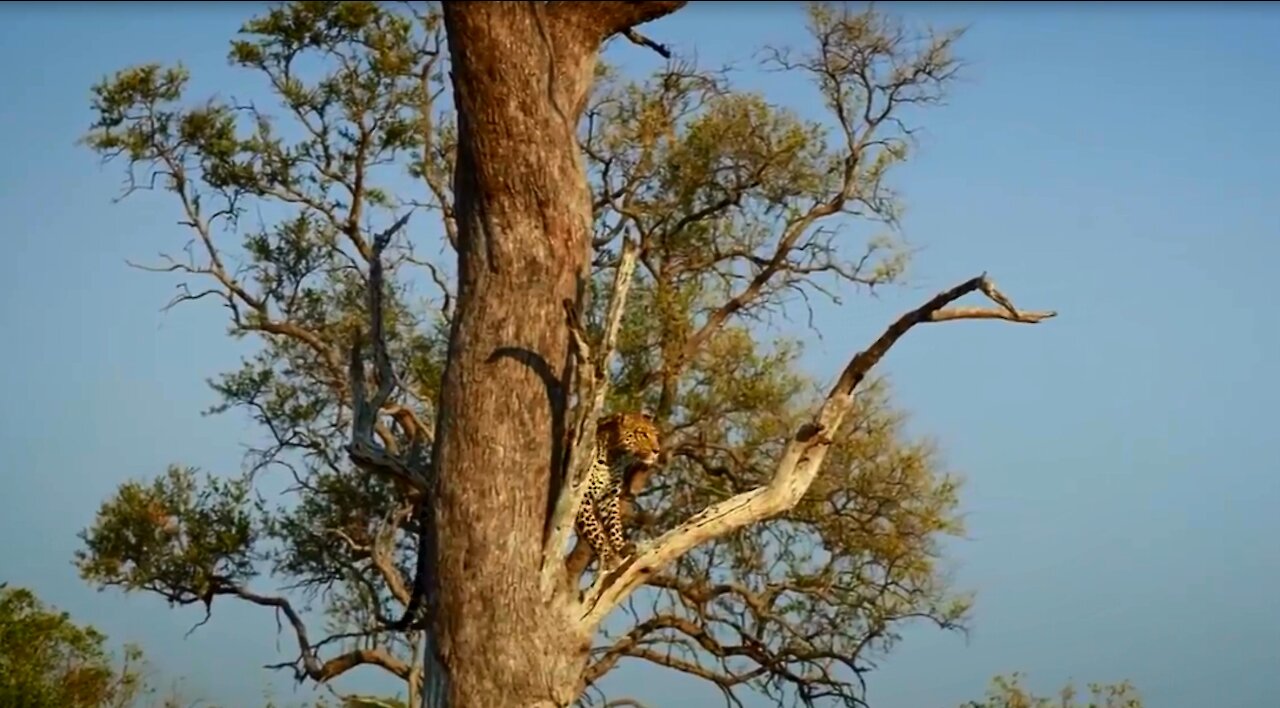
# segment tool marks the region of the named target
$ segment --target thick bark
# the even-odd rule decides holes
[[[461,708],[519,705],[564,706],[576,698],[589,641],[560,598],[549,603],[540,592],[539,572],[553,470],[559,470],[565,417],[562,379],[569,355],[562,301],[577,298],[579,281],[587,276],[591,211],[587,179],[575,136],[602,41],[610,35],[675,9],[682,3],[589,3],[449,2],[443,4],[460,132],[455,183],[459,264],[459,284],[434,449],[433,535],[427,551],[434,559],[427,597],[436,647],[429,653],[424,702]]]

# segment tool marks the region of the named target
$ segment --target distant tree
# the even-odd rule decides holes
[[[110,655],[104,648],[106,637],[91,627],[81,627],[72,622],[67,613],[47,609],[29,590],[11,587],[0,585],[0,705],[36,708],[98,708],[102,706],[128,706],[137,698],[141,688],[142,680],[135,667],[143,655],[136,646],[125,647],[122,666],[115,666]]]
[[[633,30],[685,3],[447,3],[398,9],[372,2],[294,2],[247,22],[229,57],[269,85],[278,105],[188,98],[184,68],[149,65],[125,69],[95,86],[90,148],[128,163],[128,192],[158,187],[172,195],[192,240],[185,252],[150,268],[183,276],[175,303],[205,300],[224,307],[233,337],[254,336],[261,347],[213,385],[225,409],[247,411],[268,437],[240,476],[212,476],[178,465],[151,482],[127,482],[101,507],[77,559],[86,580],[210,608],[217,598],[232,597],[279,612],[297,640],[296,676],[329,683],[357,665],[375,666],[404,682],[410,705],[560,705],[591,698],[621,659],[638,659],[704,679],[730,696],[743,686],[776,698],[864,703],[864,675],[910,619],[962,627],[970,600],[948,586],[938,567],[939,537],[959,532],[956,481],[936,469],[928,444],[905,438],[885,385],[868,374],[896,341],[916,324],[978,318],[1034,323],[1053,315],[1016,309],[985,276],[970,278],[899,318],[824,391],[797,369],[798,341],[759,338],[770,317],[801,317],[808,299],[894,283],[907,263],[895,233],[901,208],[887,178],[908,155],[917,109],[939,102],[956,71],[955,32],[917,35],[879,11],[812,5],[809,50],[767,49],[765,65],[811,81],[828,119],[809,121],[732,86],[731,76],[673,56],[650,78],[627,78],[596,59],[601,42],[617,35],[669,57],[671,50]],[[580,492],[580,454],[602,409],[652,411],[665,433],[663,463],[651,478],[630,478],[629,515],[642,542],[633,560],[612,573],[594,573],[585,543],[565,548]],[[401,239],[414,210],[438,215],[442,256],[426,258],[430,234]],[[321,607],[328,625],[319,637],[289,595],[261,587],[270,576]],[[289,475],[288,497],[272,505],[257,493],[269,468]],[[426,623],[397,627],[418,587],[426,590]],[[996,301],[992,309],[951,305],[973,291]],[[390,186],[407,172],[410,189]]]
[[[21,708],[179,708],[187,705],[176,690],[162,693],[150,684],[143,651],[135,645],[126,645],[118,662],[105,647],[107,637],[91,626],[78,626],[67,613],[48,608],[29,590],[0,583],[0,706]]]
[[[981,701],[971,701],[963,704],[959,708],[1143,708],[1144,703],[1136,688],[1127,681],[1115,684],[1088,683],[1089,696],[1084,704],[1077,700],[1079,693],[1074,684],[1068,684],[1053,698],[1034,695],[1022,686],[1023,675],[1015,673],[1008,676],[995,677],[985,699]]]

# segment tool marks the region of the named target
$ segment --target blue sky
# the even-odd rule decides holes
[[[998,4],[908,4],[893,7],[918,20],[972,25],[959,50],[970,66],[947,106],[928,113],[920,150],[894,180],[907,199],[906,235],[919,249],[907,286],[819,311],[824,340],[812,342],[805,365],[824,380],[898,312],[939,289],[986,270],[1024,307],[1058,309],[1061,318],[1037,327],[965,322],[923,328],[897,346],[883,366],[915,432],[936,439],[947,467],[963,476],[969,536],[949,547],[957,585],[979,592],[971,637],[915,629],[870,681],[876,708],[948,707],[981,694],[991,674],[1021,669],[1045,692],[1068,680],[1134,680],[1156,708],[1259,708],[1280,705],[1280,605],[1273,590],[1280,584],[1280,470],[1265,438],[1280,385],[1266,361],[1280,357],[1271,274],[1280,255],[1274,172],[1280,161],[1280,15],[1273,6]],[[0,111],[0,196],[6,257],[0,261],[0,328],[8,341],[0,374],[0,447],[5,448],[0,579],[22,584],[120,641],[140,641],[166,677],[186,676],[190,693],[230,705],[255,705],[269,682],[286,698],[294,689],[256,668],[292,650],[265,611],[224,602],[210,624],[184,639],[199,610],[168,611],[156,597],[96,593],[77,579],[70,557],[100,501],[126,478],[153,476],[172,461],[235,471],[251,430],[233,417],[202,418],[200,411],[214,400],[203,379],[233,364],[244,349],[223,337],[223,315],[213,306],[159,313],[175,282],[126,267],[185,241],[170,200],[143,197],[112,205],[122,174],[74,143],[90,122],[88,86],[106,74],[134,62],[183,60],[194,72],[194,95],[235,92],[240,78],[224,64],[227,43],[251,4],[18,4],[0,10],[0,59],[7,68]],[[792,4],[696,6],[646,31],[707,61],[746,59],[758,44],[803,42],[802,16]],[[718,694],[632,666],[618,673],[613,688],[662,705],[702,704]],[[749,73],[742,82],[809,116],[820,110],[805,87]],[[636,47],[611,47],[614,61],[649,62]]]

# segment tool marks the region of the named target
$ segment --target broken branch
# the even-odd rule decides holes
[[[923,305],[900,316],[871,345],[851,359],[812,420],[804,424],[792,435],[779,459],[774,475],[768,483],[710,506],[676,528],[645,544],[622,566],[597,578],[582,600],[581,616],[584,628],[593,628],[640,584],[697,546],[786,511],[797,504],[810,487],[843,420],[853,405],[853,393],[870,371],[908,330],[920,323],[965,319],[1000,319],[1022,323],[1036,323],[1056,316],[1055,312],[1025,312],[1018,310],[984,273],[936,295]],[[945,306],[973,291],[980,291],[1002,307],[999,311],[962,308],[946,310]]]
[[[377,419],[389,400],[397,382],[389,357],[383,329],[383,276],[382,253],[392,238],[408,221],[412,212],[408,212],[386,230],[376,235],[371,246],[368,282],[368,305],[370,313],[370,338],[374,353],[374,363],[378,387],[371,399],[366,397],[364,364],[359,335],[353,341],[349,369],[349,375],[353,409],[352,438],[347,450],[353,462],[370,473],[391,477],[421,494],[427,493],[427,479],[421,457],[421,439],[415,439],[408,456],[402,458],[375,442]]]
[[[668,47],[649,38],[632,29],[627,29],[621,32],[622,36],[632,43],[652,50],[667,60],[672,58],[672,53]]]

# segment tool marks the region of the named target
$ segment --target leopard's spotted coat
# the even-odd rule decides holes
[[[601,420],[597,426],[594,458],[586,484],[586,491],[576,521],[577,534],[593,548],[602,568],[612,567],[618,559],[626,557],[631,551],[622,521],[621,500],[626,472],[635,467],[652,467],[657,461],[660,450],[659,433],[652,419],[643,413],[620,413]]]

